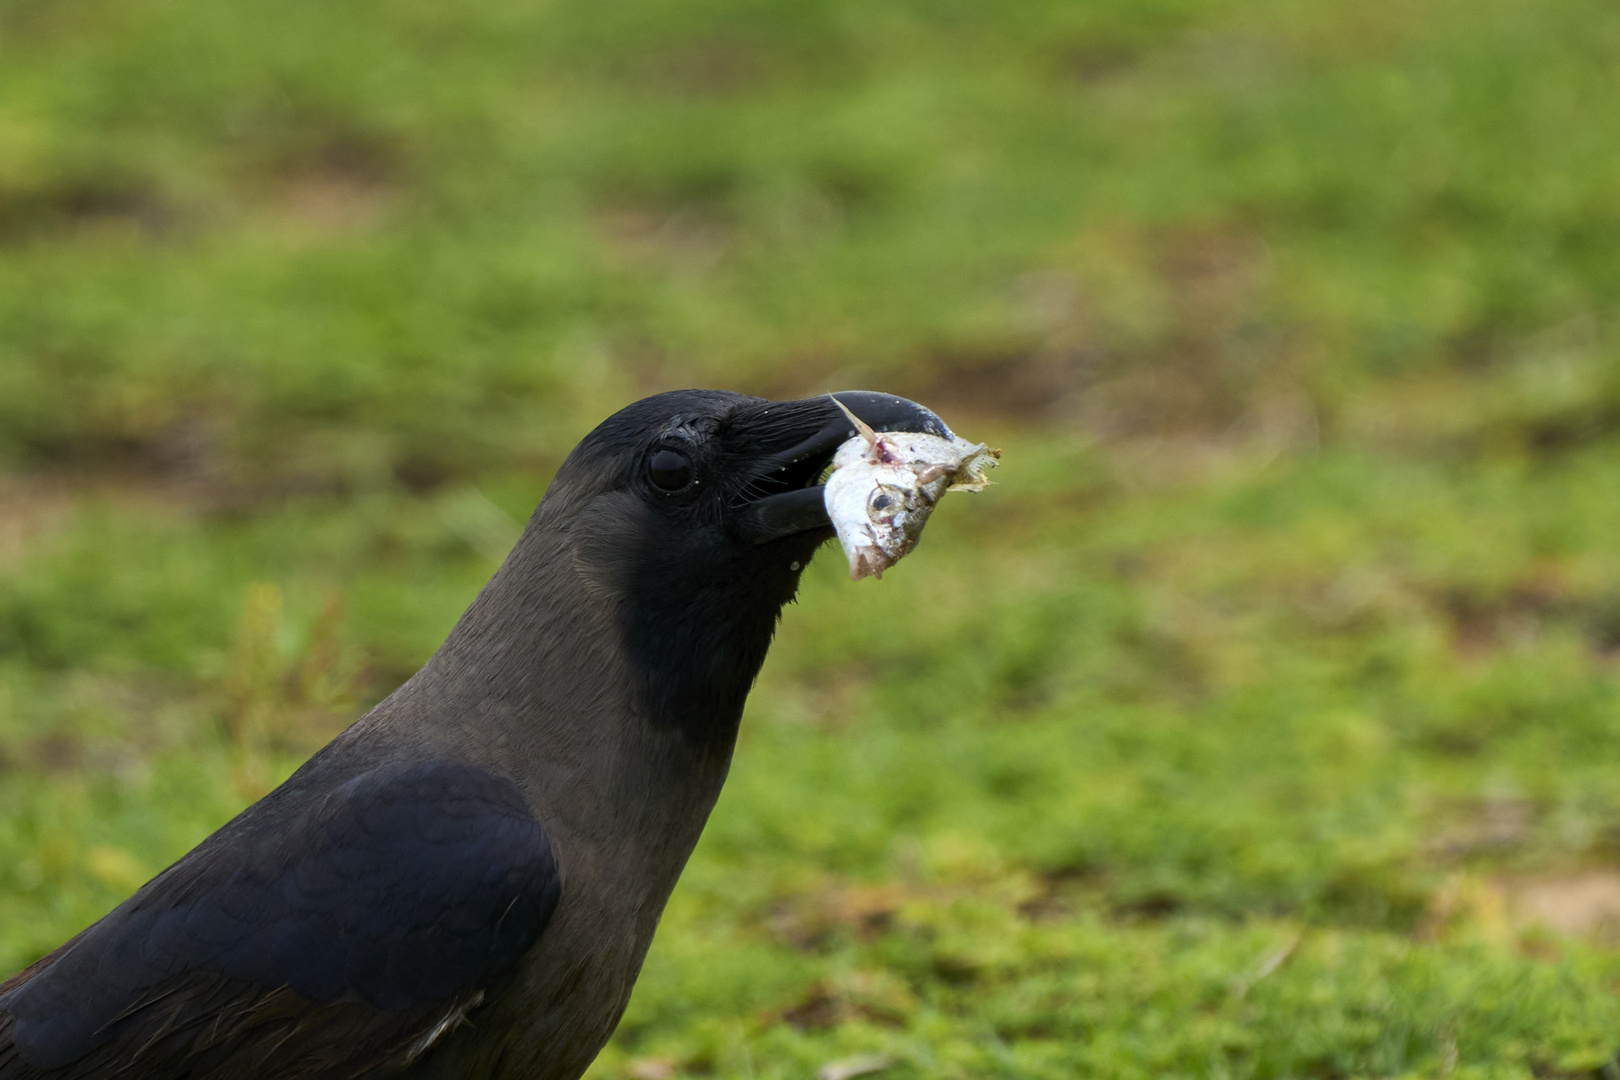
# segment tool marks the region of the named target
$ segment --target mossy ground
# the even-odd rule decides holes
[[[422,662],[494,566],[568,446],[616,406],[657,388],[713,384],[784,397],[858,385],[909,393],[1007,452],[994,489],[948,500],[916,555],[879,582],[846,582],[835,557],[815,563],[753,696],[728,788],[669,911],[627,1017],[596,1077],[807,1077],[830,1061],[877,1053],[890,1077],[1516,1077],[1596,1075],[1620,1045],[1620,113],[1611,107],[1620,15],[1597,0],[910,2],[353,3],[3,0],[0,40],[0,970],[20,968],[93,919],[256,796]]]

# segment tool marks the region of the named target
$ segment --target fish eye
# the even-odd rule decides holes
[[[678,492],[689,486],[692,481],[692,468],[688,459],[681,453],[668,449],[660,449],[651,456],[648,462],[648,475],[653,485],[666,493]]]
[[[875,488],[870,495],[868,501],[868,513],[875,518],[884,517],[900,512],[904,507],[904,501],[900,492],[889,486],[884,485]]]

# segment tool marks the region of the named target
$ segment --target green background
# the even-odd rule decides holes
[[[729,786],[670,908],[624,1025],[592,1074],[600,1080],[805,1077],[858,1054],[882,1055],[888,1077],[1592,1077],[1620,1046],[1620,114],[1620,9],[1605,0],[1003,0],[461,0],[0,0],[0,972],[19,969],[110,908],[416,669],[494,568],[566,450],[602,417],[648,391],[700,384],[784,397],[859,386],[909,394],[1006,452],[995,488],[945,503],[919,552],[880,582],[847,582],[833,550],[814,563],[751,701]]]

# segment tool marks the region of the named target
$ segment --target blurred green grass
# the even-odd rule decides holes
[[[658,388],[711,384],[782,396],[860,385],[910,393],[1008,452],[995,489],[948,503],[916,557],[880,583],[849,584],[831,558],[814,565],[753,698],[732,776],[598,1077],[803,1076],[852,1053],[887,1054],[887,1076],[1578,1076],[1598,1070],[1620,1042],[1620,561],[1619,116],[1610,108],[1620,13],[1596,0],[906,3],[373,3],[0,0],[0,970],[19,968],[94,918],[270,785],[425,658],[493,567],[568,446],[616,406]]]

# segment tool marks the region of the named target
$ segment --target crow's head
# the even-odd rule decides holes
[[[716,716],[734,716],[765,655],[780,607],[793,598],[801,572],[818,546],[833,535],[823,504],[820,480],[836,449],[856,432],[831,396],[778,403],[729,392],[688,390],[655,395],[625,408],[594,429],[567,458],[531,523],[526,541],[560,542],[596,601],[616,608],[629,656],[648,676],[648,706],[687,728],[706,728]],[[934,413],[902,397],[866,392],[836,394],[844,406],[875,429],[923,432],[949,437],[948,429]]]
[[[714,569],[755,569],[776,563],[803,562],[831,534],[819,482],[836,449],[856,432],[833,398],[875,429],[922,432],[949,437],[949,430],[935,414],[916,403],[891,395],[859,391],[779,403],[723,391],[685,390],[659,394],[630,405],[603,422],[578,445],[561,468],[541,510],[547,518],[608,517],[654,543],[654,549],[702,559]]]

